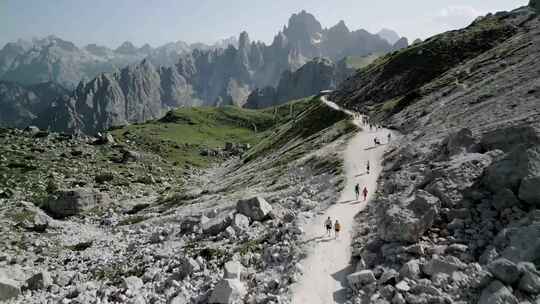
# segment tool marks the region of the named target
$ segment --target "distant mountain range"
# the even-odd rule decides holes
[[[168,43],[162,46],[153,49],[148,43],[139,48],[127,41],[114,50],[107,47],[94,44],[90,44],[80,48],[73,43],[54,36],[49,36],[42,39],[35,39],[30,42],[22,40],[8,43],[0,50],[0,80],[11,81],[26,85],[53,81],[67,88],[75,88],[81,80],[89,80],[103,73],[108,73],[116,71],[130,64],[138,63],[146,58],[151,61],[154,65],[171,66],[178,62],[180,55],[188,53],[195,49],[207,50],[226,47],[230,45],[237,46],[237,39],[233,37],[219,41],[213,45],[207,45],[202,43],[188,44],[181,41]]]
[[[50,116],[46,119],[41,119],[42,115],[37,114],[40,127],[48,127],[56,131],[83,132],[90,133],[116,126],[158,118],[173,107],[201,105],[210,106],[234,105],[243,106],[252,92],[258,88],[279,87],[280,99],[264,106],[276,105],[283,98],[309,94],[329,84],[336,85],[347,72],[343,69],[330,75],[312,75],[327,70],[325,66],[349,57],[361,58],[389,52],[408,46],[408,42],[396,34],[391,36],[398,39],[394,45],[379,35],[362,30],[350,31],[343,21],[330,28],[324,28],[313,15],[303,11],[293,15],[282,31],[278,32],[270,45],[251,41],[247,32],[242,32],[238,39],[229,39],[216,46],[188,45],[180,42],[167,45],[154,49],[147,45],[139,48],[128,42],[113,50],[95,45],[90,45],[80,49],[71,43],[52,37],[29,44],[21,43],[8,44],[2,51],[8,54],[0,56],[0,62],[8,67],[0,78],[25,85],[52,80],[70,88],[74,79],[83,79],[71,94],[59,97],[51,103]],[[328,58],[312,63],[300,71],[299,69],[315,58]],[[121,64],[130,66],[116,70]],[[309,79],[314,77],[326,78],[321,80]],[[287,83],[294,80],[299,86]],[[97,75],[92,81],[90,75]]]

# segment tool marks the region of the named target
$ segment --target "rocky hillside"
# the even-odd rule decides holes
[[[540,19],[529,7],[509,12],[503,12],[481,18],[465,29],[442,34],[385,57],[357,73],[334,94],[335,100],[343,105],[369,113],[373,119],[403,134],[388,150],[378,188],[377,198],[366,211],[358,215],[358,231],[353,252],[357,270],[350,277],[356,301],[363,303],[375,298],[384,303],[534,303],[540,300],[540,266],[539,169],[540,125],[539,88]]]
[[[12,303],[74,302],[83,303],[113,302],[160,303],[230,303],[237,301],[268,303],[285,296],[291,283],[298,279],[301,268],[296,264],[302,256],[301,231],[297,224],[335,200],[341,185],[339,151],[354,128],[342,113],[333,110],[316,100],[305,100],[265,111],[255,111],[229,107],[222,109],[211,108],[185,109],[172,112],[159,121],[116,130],[99,138],[75,137],[29,129],[25,131],[3,129],[0,135],[0,165],[2,169],[0,188],[0,243],[3,249],[0,256],[0,301],[8,300]],[[223,140],[232,138],[237,141],[228,144]],[[198,151],[197,156],[187,151]]]

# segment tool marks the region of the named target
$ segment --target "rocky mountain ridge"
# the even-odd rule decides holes
[[[285,103],[291,100],[299,99],[308,96],[315,95],[324,90],[334,90],[340,82],[354,73],[355,69],[347,66],[345,59],[336,64],[325,58],[315,58],[294,72],[288,70],[283,73],[276,88],[269,86],[262,89],[257,89],[251,92],[244,107],[255,109],[267,108]]]
[[[83,47],[78,47],[73,43],[54,36],[49,36],[42,39],[35,39],[30,42],[22,40],[8,43],[0,50],[0,79],[7,81],[17,82],[23,85],[30,85],[45,82],[55,82],[67,88],[75,88],[79,81],[92,79],[101,73],[111,73],[128,65],[140,62],[145,58],[158,66],[171,66],[178,62],[179,56],[196,48],[205,49],[212,49],[226,47],[223,43],[237,44],[234,38],[220,41],[213,45],[208,45],[200,43],[190,45],[182,41],[172,42],[156,48],[146,44],[139,48],[136,47],[128,40],[115,49],[95,44],[90,44]]]

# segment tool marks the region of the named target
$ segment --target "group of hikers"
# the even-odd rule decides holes
[[[355,189],[356,200],[358,200],[360,196],[360,194],[362,194],[364,202],[365,201],[367,200],[368,191],[367,187],[364,187],[362,191],[363,192],[360,192],[360,185],[358,184],[356,184]]]
[[[334,231],[335,235],[334,233],[335,238],[339,238],[339,234],[341,230],[341,225],[337,219],[334,224],[330,216],[328,218],[325,222],[324,226],[325,226],[327,232],[327,236],[329,237],[332,235],[332,231]]]
[[[331,217],[328,217],[324,224],[326,231],[328,237],[331,237],[333,230],[335,238],[338,238],[340,232],[342,228],[338,220],[332,221]],[[354,115],[356,119],[360,119],[365,126],[369,126],[370,130],[382,128],[379,125],[373,124],[370,122],[368,117],[359,113],[355,113]],[[361,190],[361,186],[357,183],[354,190],[355,192],[357,202],[362,195],[363,201],[367,200],[368,193],[367,185]],[[370,172],[370,164],[369,159],[366,163],[366,172],[369,176]],[[381,141],[376,137],[374,139],[375,146],[382,145]],[[387,138],[389,144],[392,138],[392,134],[388,132]]]

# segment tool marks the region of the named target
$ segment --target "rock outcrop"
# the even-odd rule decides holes
[[[57,84],[51,82],[34,85],[23,86],[13,82],[0,81],[0,126],[4,126],[15,127],[23,129],[30,125],[36,125],[42,128],[46,127],[47,123],[40,119],[48,116],[47,112],[53,108],[55,99],[69,94],[69,91]]]
[[[272,210],[272,206],[262,197],[255,197],[250,199],[238,201],[236,207],[237,212],[246,216],[254,221],[261,221],[267,218]]]
[[[303,66],[295,72],[285,71],[281,77],[277,88],[269,87],[254,90],[249,96],[245,105],[246,108],[258,109],[270,107],[285,103],[289,101],[306,97],[318,94],[321,90],[330,90],[336,88],[337,74],[337,66],[333,64],[330,60],[322,58],[316,58]]]
[[[100,205],[104,205],[108,203],[108,197],[104,194],[89,189],[79,188],[80,189],[75,189],[63,191],[59,191],[53,194],[51,198],[49,198],[44,207],[53,214],[58,217],[65,217],[79,214],[80,212],[85,211]]]

